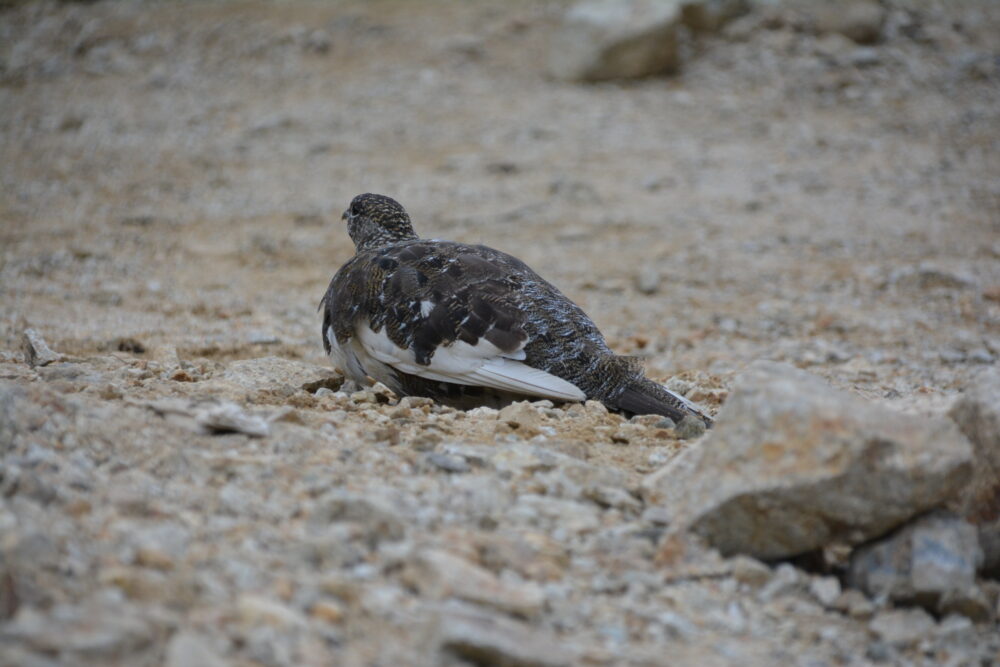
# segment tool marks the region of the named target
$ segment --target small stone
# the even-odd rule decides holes
[[[264,437],[270,434],[270,426],[267,420],[259,416],[250,414],[237,404],[228,401],[216,405],[212,405],[200,408],[195,415],[196,422],[208,433],[240,433],[255,437]]]
[[[498,415],[498,422],[505,424],[524,437],[529,438],[540,433],[539,428],[545,419],[540,412],[527,401],[519,401],[511,404],[503,408]]]
[[[847,56],[846,61],[849,65],[860,68],[878,65],[881,61],[881,53],[877,48],[869,47],[863,47],[852,50]]]
[[[139,547],[136,552],[136,564],[146,567],[162,570],[171,570],[174,566],[174,558],[168,553],[155,547]]]
[[[933,618],[923,610],[918,608],[888,610],[880,612],[869,622],[869,627],[878,638],[890,645],[901,648],[913,644],[929,635],[936,625]]]
[[[469,471],[470,467],[466,460],[462,457],[438,452],[431,452],[424,457],[428,463],[435,467],[447,472],[456,473],[464,473]]]
[[[557,637],[514,620],[463,604],[452,603],[436,609],[436,623],[435,642],[438,652],[456,657],[470,663],[487,667],[561,667],[576,664],[576,657]]]
[[[642,294],[651,295],[658,292],[661,284],[661,276],[659,271],[653,267],[645,267],[635,276],[635,285],[637,290]]]
[[[747,13],[750,9],[751,3],[747,0],[683,0],[682,5],[682,18],[684,25],[696,32],[716,32],[730,21]]]
[[[747,556],[739,555],[731,558],[731,571],[732,575],[736,580],[753,588],[758,588],[764,585],[771,579],[772,575],[771,569],[767,565],[756,559]]]
[[[937,606],[938,611],[943,615],[952,614],[962,615],[977,623],[984,623],[992,620],[994,611],[989,598],[985,592],[974,584],[961,589],[952,589],[943,594]]]
[[[676,424],[673,419],[666,417],[660,419],[655,423],[654,427],[658,429],[676,429]]]
[[[247,340],[250,344],[259,345],[272,345],[281,343],[281,339],[273,333],[261,331],[250,332]]]
[[[385,500],[371,495],[364,495],[338,489],[327,494],[316,501],[316,506],[309,516],[308,524],[311,529],[318,530],[336,522],[354,522],[364,526],[371,540],[375,542],[384,541],[398,541],[404,537],[406,524]]]
[[[34,650],[63,657],[66,664],[106,664],[113,661],[118,662],[127,655],[148,647],[154,638],[154,628],[135,607],[117,602],[96,599],[80,605],[59,604],[44,613],[32,607],[24,606],[1,629],[3,644],[8,645],[13,642],[23,643]]]
[[[460,557],[445,551],[433,549],[425,549],[416,553],[406,565],[403,575],[405,581],[423,593],[438,599],[454,598],[490,607],[506,612],[526,617],[534,617],[541,612],[544,602],[544,597],[540,588],[533,583],[503,581],[492,573]]]
[[[842,34],[859,43],[866,44],[878,41],[881,35],[882,25],[885,19],[885,10],[879,3],[872,0],[850,0],[846,2],[830,3],[816,3],[812,8],[815,27],[818,33],[833,32]]]
[[[677,437],[684,440],[697,439],[706,433],[707,428],[703,420],[693,415],[686,415],[676,427],[675,432]]]
[[[49,346],[39,332],[32,328],[28,328],[23,332],[22,339],[22,348],[25,356],[25,360],[31,367],[44,366],[59,361],[63,358],[60,354],[54,352]]]
[[[301,613],[285,604],[274,599],[254,594],[241,594],[237,600],[236,609],[238,615],[242,622],[248,625],[269,625],[283,629],[305,626],[306,620]]]
[[[331,600],[321,600],[313,604],[310,609],[310,613],[313,617],[324,621],[331,624],[338,624],[342,622],[344,617],[344,611],[341,605]]]
[[[615,431],[611,437],[612,442],[623,444],[638,440],[646,435],[646,429],[640,425],[627,423],[622,423]]]
[[[1000,369],[992,368],[980,372],[949,411],[949,416],[969,439],[973,447],[975,462],[972,481],[964,490],[957,508],[961,515],[978,528],[980,546],[983,551],[982,571],[988,575],[1000,578],[1000,518],[997,511],[997,499],[1000,495],[1000,399]]]
[[[549,41],[548,72],[557,79],[590,81],[647,76],[675,71],[680,66],[677,31],[681,18],[680,4],[676,2],[658,2],[654,0],[586,0],[571,7],[565,14]]]
[[[604,507],[610,507],[619,510],[637,512],[642,509],[642,503],[630,493],[624,489],[617,487],[600,485],[587,488],[584,492],[584,496]]]
[[[815,577],[810,582],[809,589],[814,598],[824,606],[828,608],[833,607],[836,602],[839,598],[842,592],[840,582],[836,577]]]
[[[309,32],[306,36],[301,47],[307,52],[317,54],[325,54],[330,51],[332,44],[332,40],[329,34],[324,30],[316,29]]]
[[[888,280],[888,284],[898,288],[920,290],[965,289],[976,285],[974,277],[958,271],[948,269],[931,264],[924,263],[913,267],[905,268],[893,273]]]
[[[874,597],[883,596],[893,601],[918,603],[935,612],[944,595],[955,599],[964,599],[966,591],[974,589],[976,571],[982,557],[975,528],[960,518],[944,512],[938,512],[918,519],[886,537],[860,547],[852,554],[847,579],[849,583]]]
[[[852,589],[843,592],[834,602],[831,606],[835,609],[845,613],[853,618],[862,619],[866,619],[871,617],[876,609],[874,605],[862,592]]]
[[[208,639],[200,634],[189,631],[179,631],[172,637],[167,645],[164,667],[224,667],[227,663],[214,649]]]
[[[801,588],[803,583],[803,575],[793,566],[787,563],[782,563],[775,570],[771,578],[760,590],[757,595],[759,600],[766,602],[782,596],[787,595]]]

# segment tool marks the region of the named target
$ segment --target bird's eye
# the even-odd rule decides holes
[[[350,210],[351,215],[354,216],[359,215],[359,207],[357,203],[352,203]]]

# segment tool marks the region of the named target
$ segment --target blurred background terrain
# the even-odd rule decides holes
[[[293,411],[290,454],[240,435],[193,436],[182,426],[154,425],[142,402],[215,394],[254,406],[234,377],[235,362],[268,356],[324,366],[317,304],[335,270],[354,253],[339,215],[358,192],[379,192],[400,200],[423,236],[487,244],[521,257],[590,313],[617,352],[644,356],[650,376],[674,380],[714,411],[736,373],[754,359],[785,360],[877,402],[921,413],[939,408],[1000,353],[1000,2],[867,2],[869,25],[844,29],[809,2],[760,2],[710,30],[680,26],[674,74],[584,83],[551,76],[546,67],[566,2],[349,1],[272,3],[16,2],[0,4],[0,355],[4,381],[26,388],[35,409],[76,401],[35,452],[16,450],[24,476],[32,456],[54,457],[47,503],[0,512],[8,536],[6,614],[21,623],[12,664],[49,665],[60,659],[185,664],[187,650],[214,664],[404,664],[424,651],[419,626],[402,611],[421,596],[381,571],[361,594],[328,572],[378,560],[366,551],[323,566],[323,556],[286,553],[304,501],[322,495],[316,487],[415,476],[418,465],[401,454],[350,454],[356,441],[393,439],[384,413],[333,409],[333,398],[270,396],[255,403]],[[699,665],[736,638],[746,642],[746,663],[769,664],[786,652],[840,665],[870,640],[847,619],[825,636],[804,620],[736,621],[723,589],[705,595],[701,621],[632,619],[623,627],[601,592],[563,624],[550,601],[539,622],[593,663],[654,661],[666,638],[683,638],[677,655]],[[651,440],[625,449],[599,431],[566,427],[552,436],[588,446],[599,464],[633,480],[667,460]],[[455,545],[451,495],[412,489],[408,521]],[[516,546],[564,568],[593,546],[522,536]],[[22,362],[22,333],[30,326],[67,362],[33,370]],[[88,645],[81,623],[116,605],[140,610]],[[499,435],[453,415],[444,439],[487,444]],[[32,618],[43,628],[74,627],[79,654],[31,634]],[[178,451],[192,443],[215,462],[190,460]],[[175,630],[194,618],[212,637]],[[143,551],[141,538],[184,545]],[[401,436],[433,431],[414,417]],[[84,455],[65,438],[93,441]],[[91,481],[73,487],[74,465]],[[618,515],[640,512],[625,502]]]

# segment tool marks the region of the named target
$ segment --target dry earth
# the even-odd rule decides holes
[[[592,85],[552,82],[542,72],[547,35],[563,3],[354,2],[257,4],[17,3],[0,11],[0,618],[0,662],[13,665],[96,664],[244,665],[541,664],[984,664],[999,657],[995,627],[955,617],[901,622],[902,636],[869,624],[876,602],[815,593],[829,581],[792,568],[712,556],[665,564],[656,551],[665,518],[636,497],[637,483],[687,445],[654,419],[627,423],[594,405],[464,413],[370,393],[346,394],[324,366],[316,306],[332,274],[353,252],[339,215],[357,192],[382,192],[401,200],[424,235],[491,245],[520,256],[589,312],[618,352],[645,356],[649,372],[716,411],[738,371],[755,358],[789,361],[870,399],[904,410],[940,413],[977,371],[1000,357],[1000,6],[983,1],[889,4],[886,39],[872,48],[766,20],[685,42],[685,68],[677,77]],[[21,335],[29,327],[42,334],[62,360],[34,367],[24,361]],[[229,401],[266,436],[201,431],[228,424],[218,401]]]

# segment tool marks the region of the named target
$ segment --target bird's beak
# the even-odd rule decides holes
[[[348,220],[349,216],[349,208],[342,213],[342,215],[341,219],[344,220]]]

